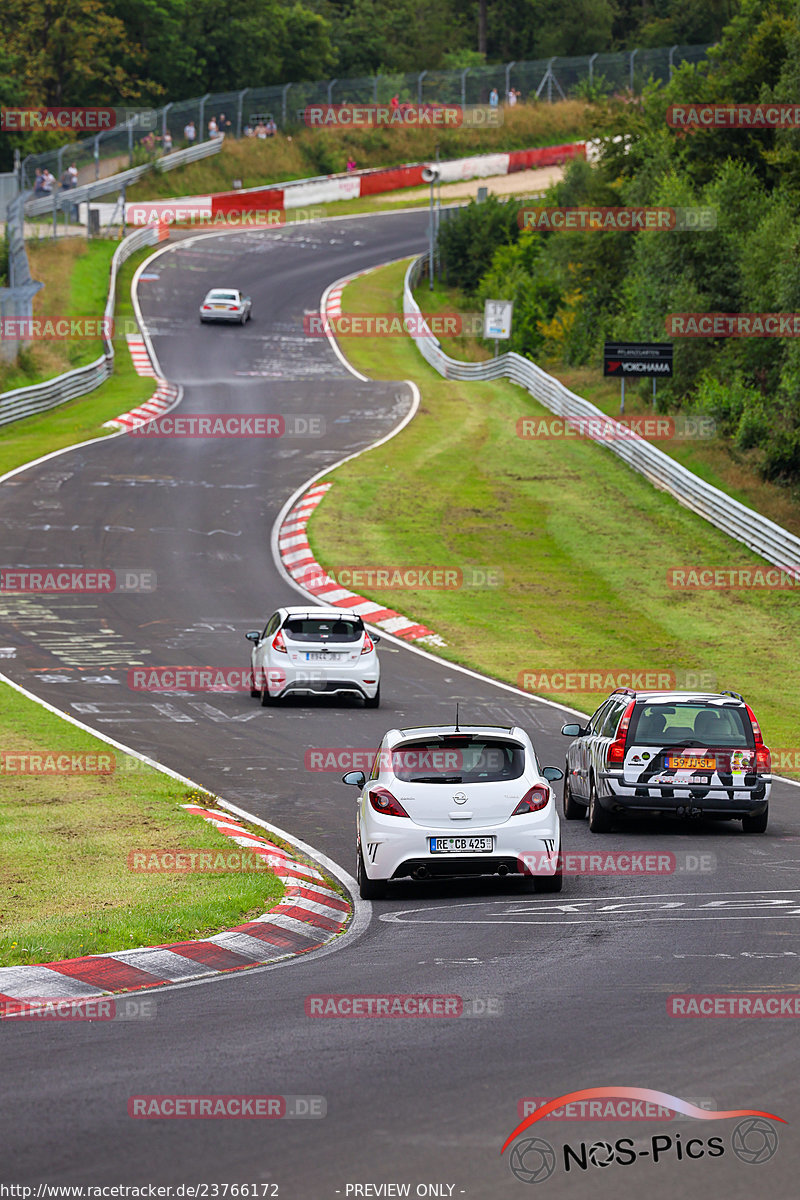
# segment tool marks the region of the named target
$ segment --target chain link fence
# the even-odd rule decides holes
[[[45,285],[32,279],[24,241],[24,210],[25,194],[20,194],[8,203],[6,214],[6,232],[5,236],[7,259],[8,287],[0,287],[0,357],[12,362],[17,356],[19,345],[17,339],[9,339],[4,336],[4,328],[7,318],[30,318],[33,314],[32,298]]]
[[[308,104],[387,103],[394,96],[409,103],[487,104],[494,88],[503,103],[512,89],[521,103],[542,100],[550,102],[577,96],[598,97],[629,89],[637,95],[650,79],[665,82],[680,63],[697,64],[705,58],[709,45],[678,46],[516,62],[449,71],[436,70],[287,84],[210,94],[169,104],[155,111],[155,121],[133,122],[63,146],[53,151],[27,156],[22,163],[22,187],[32,187],[36,168],[47,168],[60,180],[66,165],[75,164],[84,183],[151,160],[164,151],[164,138],[168,135],[175,149],[191,144],[183,132],[192,123],[195,129],[194,145],[209,140],[208,123],[213,115],[223,133],[238,138],[254,125],[271,117],[282,131],[289,132],[303,122],[303,113]]]

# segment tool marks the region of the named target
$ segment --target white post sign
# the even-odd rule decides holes
[[[512,321],[513,301],[487,299],[485,303],[484,316],[484,339],[510,339]]]

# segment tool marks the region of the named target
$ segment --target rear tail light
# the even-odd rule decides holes
[[[626,738],[630,721],[635,705],[635,701],[631,701],[627,707],[617,730],[616,736],[607,749],[606,758],[607,764],[614,763],[624,763]]]
[[[549,801],[549,789],[541,785],[536,785],[527,792],[513,811],[512,815],[518,815],[540,811],[545,807]]]
[[[768,747],[764,745],[762,733],[758,722],[754,714],[749,705],[745,705],[752,726],[754,738],[756,754],[756,771],[763,773],[771,773],[771,753]]]
[[[279,630],[272,642],[272,646],[277,652],[288,653],[285,644],[282,632],[283,631]]]
[[[361,654],[371,653],[374,649],[374,645],[370,637],[369,633],[365,631],[364,638],[364,643],[362,647]]]
[[[205,304],[202,307],[204,311],[210,311],[212,306]]]
[[[374,810],[384,815],[389,815],[399,817],[408,817],[408,813],[404,809],[397,799],[386,788],[375,788],[370,792],[369,797],[370,803]]]

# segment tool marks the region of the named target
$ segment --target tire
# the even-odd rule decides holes
[[[255,674],[251,668],[250,690],[250,694],[251,698],[258,698],[260,695],[260,689],[256,685]]]
[[[260,697],[261,707],[268,707],[277,703],[277,698],[271,697],[267,686],[266,676],[264,676],[259,693]]]
[[[365,697],[364,703],[367,708],[380,708],[380,685],[379,683],[375,696],[372,698]]]
[[[557,893],[562,891],[563,879],[563,870],[561,866],[553,876],[534,876],[532,882],[533,886],[532,890],[537,894],[550,893]]]
[[[590,795],[588,811],[589,825],[589,830],[593,833],[606,833],[610,831],[612,827],[612,820],[611,815],[598,803],[596,786],[593,780],[590,786]]]
[[[366,874],[363,861],[363,856],[359,845],[357,855],[357,879],[360,898],[364,900],[376,900],[386,898],[386,880],[371,880]]]
[[[240,324],[243,328],[247,320],[246,314],[243,314],[240,320]]]
[[[563,795],[563,811],[565,820],[580,820],[584,818],[586,814],[586,808],[577,802],[572,795],[571,789],[569,783],[569,771],[565,768],[565,773]]]
[[[769,815],[769,805],[767,805],[762,814],[746,816],[742,817],[742,828],[744,833],[751,833],[753,834],[765,832],[767,828]]]

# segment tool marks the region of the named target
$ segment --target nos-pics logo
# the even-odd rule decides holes
[[[549,1101],[538,1108],[518,1125],[502,1146],[501,1155],[514,1143],[508,1160],[511,1173],[521,1182],[531,1184],[547,1181],[556,1173],[560,1162],[564,1173],[589,1171],[593,1168],[602,1169],[612,1166],[631,1166],[642,1159],[657,1164],[665,1161],[684,1162],[706,1158],[718,1158],[730,1152],[746,1165],[760,1165],[770,1160],[778,1150],[778,1135],[772,1121],[785,1123],[782,1117],[759,1110],[728,1110],[708,1111],[678,1097],[652,1089],[629,1087],[600,1087],[571,1092]],[[565,1143],[558,1152],[548,1141],[538,1136],[520,1137],[535,1123],[566,1104],[603,1098],[627,1099],[656,1104],[697,1120],[714,1121],[741,1118],[731,1133],[728,1146],[723,1135],[685,1138],[679,1132],[652,1134],[648,1140],[625,1137],[610,1141],[600,1139],[591,1143],[581,1142],[575,1146]]]

